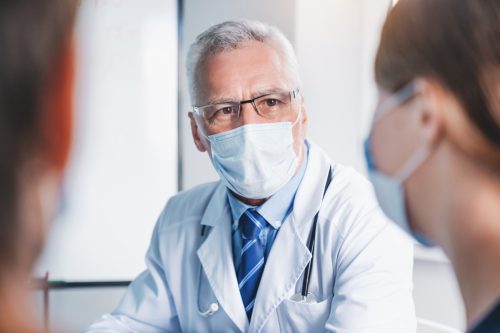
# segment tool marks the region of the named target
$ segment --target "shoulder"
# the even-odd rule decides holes
[[[159,232],[163,231],[167,229],[176,228],[181,225],[185,225],[193,221],[199,222],[215,192],[220,189],[220,182],[211,182],[196,186],[196,187],[180,192],[168,200],[159,218],[157,228]]]
[[[347,167],[340,164],[333,164],[333,178],[327,194],[331,203],[337,206],[341,206],[364,213],[367,213],[372,210],[376,209],[378,205],[372,185],[364,176],[351,167]]]
[[[325,212],[325,217],[332,225],[344,240],[349,239],[358,241],[365,240],[383,239],[390,243],[406,243],[407,240],[403,232],[388,219],[379,206],[372,184],[361,174],[352,168],[337,164],[333,166],[333,179],[325,198],[326,207]]]
[[[333,163],[325,152],[318,146],[312,142],[307,141],[310,149],[309,164],[317,166],[313,169],[320,173],[314,173],[309,176],[316,177],[331,165],[333,172],[333,178],[326,195],[325,200],[330,203],[341,204],[340,203],[361,206],[377,206],[372,185],[364,176],[353,168],[337,163]]]
[[[372,185],[364,176],[349,167],[334,165],[334,176],[331,186],[327,194],[328,200],[323,218],[326,224],[324,228],[331,239],[337,240],[333,244],[336,255],[339,272],[346,272],[352,269],[371,267],[375,271],[391,272],[398,276],[404,276],[405,281],[411,281],[413,249],[413,244],[401,229],[386,217],[379,205]]]
[[[225,188],[219,186],[220,182],[213,182],[200,185],[188,190],[179,193],[169,199],[159,217],[154,228],[146,258],[148,267],[153,270],[154,265],[161,265],[164,272],[169,272],[172,265],[178,265],[179,261],[172,258],[186,258],[186,256],[194,256],[197,247],[196,244],[200,244],[201,232],[201,221],[208,207],[213,204],[219,204],[211,199],[216,195],[225,195]]]

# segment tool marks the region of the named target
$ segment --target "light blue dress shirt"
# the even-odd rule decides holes
[[[273,195],[260,206],[257,208],[257,212],[267,220],[268,224],[262,230],[259,236],[259,240],[265,248],[265,260],[266,260],[278,231],[282,224],[293,209],[293,202],[297,191],[306,169],[309,153],[309,149],[307,143],[304,144],[305,157],[299,169],[289,182],[282,187],[278,192]],[[233,259],[235,264],[235,268],[237,271],[241,258],[241,251],[242,237],[239,228],[239,222],[241,215],[248,209],[257,207],[248,205],[240,201],[232,194],[228,190],[228,200],[231,208],[232,220],[232,229]]]

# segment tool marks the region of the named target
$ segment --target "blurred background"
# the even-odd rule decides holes
[[[298,57],[303,84],[302,89],[309,117],[309,139],[320,145],[334,162],[352,166],[365,174],[362,143],[367,133],[376,100],[376,90],[373,83],[372,66],[381,27],[392,0],[120,0],[81,0],[76,30],[78,55],[77,86],[75,93],[76,132],[72,159],[64,188],[58,218],[50,235],[47,248],[38,265],[36,278],[47,278],[53,287],[49,292],[37,291],[35,296],[40,310],[40,320],[69,331],[81,331],[102,314],[109,312],[117,305],[125,289],[125,285],[145,268],[143,260],[156,219],[169,197],[182,190],[204,182],[219,179],[206,154],[200,154],[193,144],[187,116],[190,106],[187,90],[184,63],[188,48],[198,34],[210,26],[226,20],[246,18],[264,21],[281,29],[294,45]],[[424,250],[417,247],[415,255],[414,292],[420,332],[453,332],[436,326],[433,322],[463,331],[465,327],[464,310],[450,264],[438,250]]]

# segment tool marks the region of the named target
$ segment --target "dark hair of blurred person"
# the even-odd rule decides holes
[[[413,235],[423,235],[435,244],[441,246],[453,264],[465,303],[468,326],[476,332],[490,332],[487,327],[494,316],[500,322],[500,0],[401,0],[390,12],[384,26],[375,63],[375,75],[380,94],[379,110],[371,134],[371,156],[376,169],[387,176],[398,180],[404,189],[404,202],[407,218],[407,228]]]
[[[36,330],[29,286],[33,266],[43,245],[46,231],[57,204],[58,191],[69,152],[71,133],[71,122],[74,52],[72,37],[75,14],[77,3],[70,0],[1,0],[0,5],[0,332],[31,332]]]

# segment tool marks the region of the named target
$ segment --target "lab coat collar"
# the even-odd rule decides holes
[[[232,249],[230,213],[225,185],[219,184],[202,218],[201,223],[203,225],[212,227],[208,232],[205,240],[200,246],[197,252],[198,257],[200,261],[211,288],[221,307],[239,329],[243,332],[248,330],[249,324],[241,297],[234,267]]]
[[[201,224],[206,226],[213,227],[219,223],[220,219],[214,218],[219,216],[225,212],[229,207],[227,200],[227,190],[224,184],[220,181],[219,181],[210,200],[204,213],[201,220]]]
[[[309,151],[309,160],[304,177],[305,181],[301,182],[294,200],[294,208],[291,214],[296,229],[304,242],[306,242],[314,216],[321,206],[326,181],[328,177],[329,169],[333,167],[331,162],[324,151],[312,142],[308,141]],[[334,186],[333,180],[330,187]],[[335,178],[335,171],[332,176]]]

